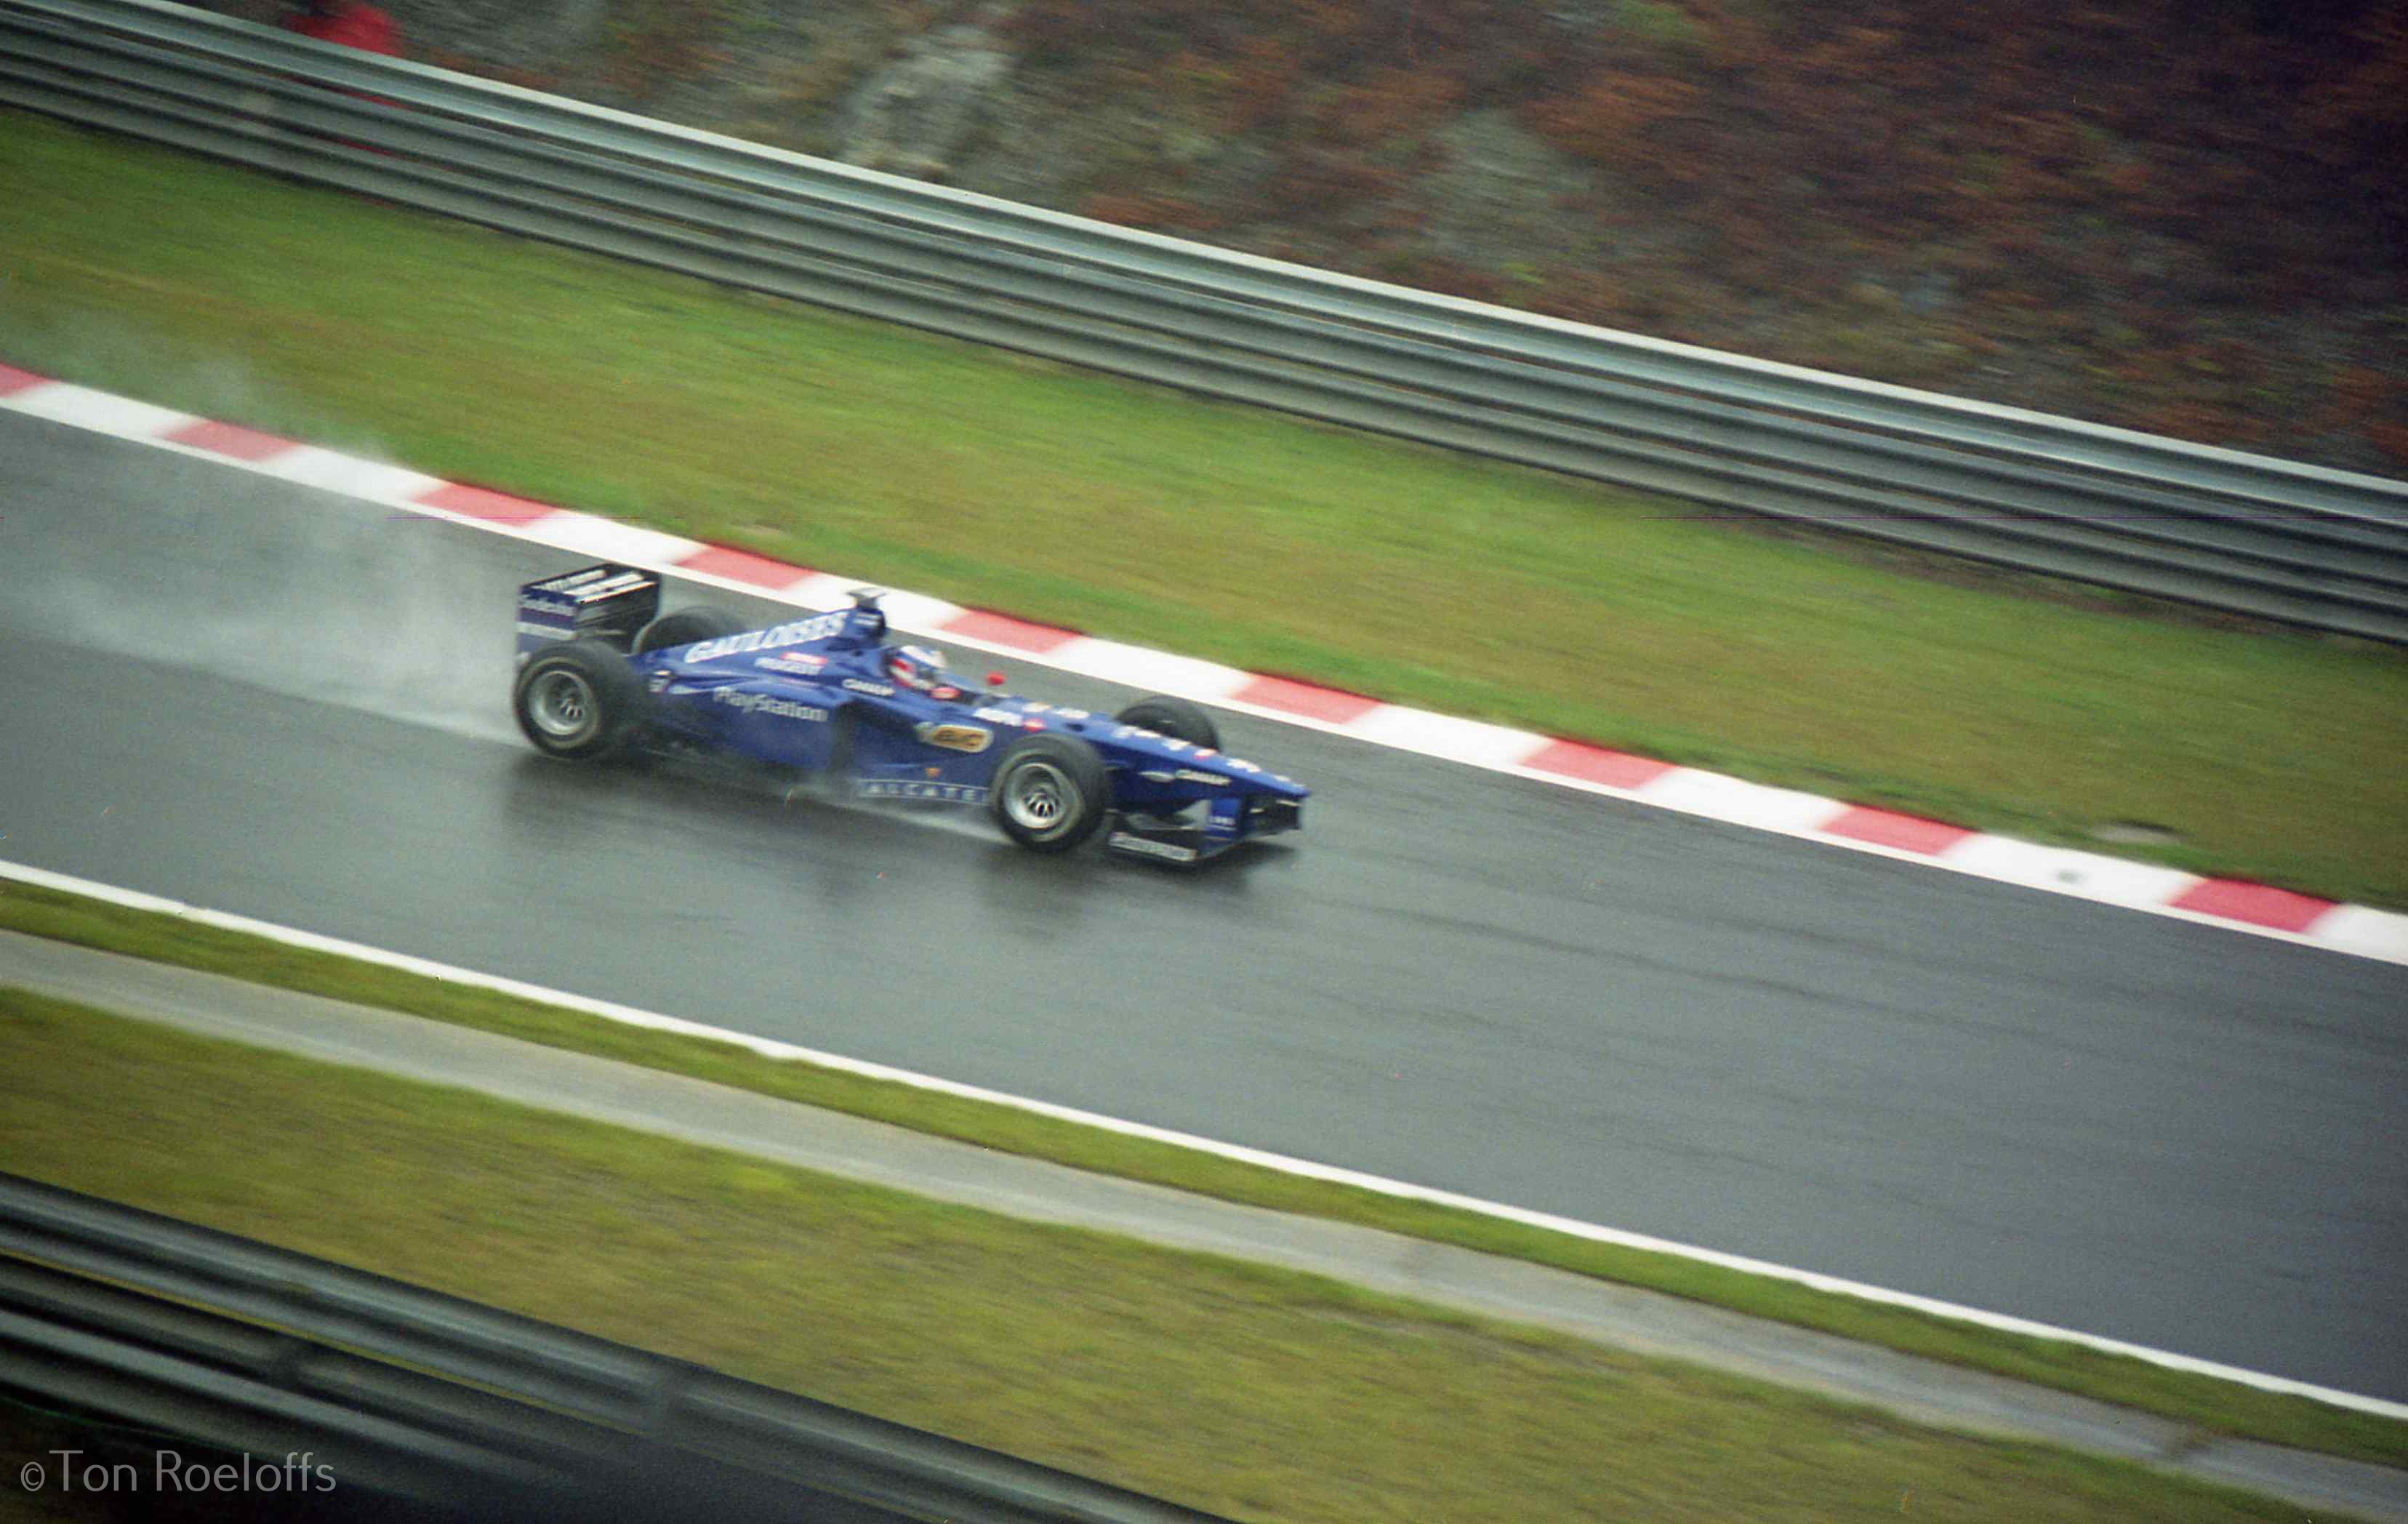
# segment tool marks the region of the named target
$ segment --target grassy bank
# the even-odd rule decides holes
[[[2042,840],[2089,844],[2101,826],[2141,822],[2173,833],[2174,845],[2120,849],[2349,899],[2408,906],[2408,661],[2390,650],[2138,616],[2119,598],[1959,571],[1922,576],[1878,557],[1704,524],[1662,501],[1295,423],[682,280],[70,131],[24,116],[0,116],[0,359],[173,406],[391,456],[423,469],[1115,637]]]
[[[793,1062],[769,1061],[725,1043],[618,1026],[600,1018],[45,889],[0,883],[0,927],[426,1016],[720,1083],[1086,1169],[1265,1207],[1353,1222],[1622,1282],[2043,1385],[2172,1417],[2209,1432],[2237,1435],[2396,1465],[2408,1464],[2408,1426],[2067,1345],[2012,1336],[1665,1256],[1600,1244],[1465,1212],[1327,1184],[1020,1112]]]
[[[1238,1517],[1292,1519],[1831,1518],[1895,1509],[1957,1519],[2272,1520],[2297,1510],[2040,1446],[1972,1441],[1774,1388],[1352,1290],[1330,1281],[1016,1221],[451,1091],[191,1037],[0,989],[0,1159],[12,1171],[413,1281]]]

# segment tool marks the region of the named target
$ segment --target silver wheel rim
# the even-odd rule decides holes
[[[537,727],[549,737],[564,740],[575,739],[591,729],[595,722],[596,704],[592,687],[581,675],[564,669],[555,669],[540,673],[529,686],[528,711]]]
[[[1078,794],[1075,786],[1063,771],[1049,762],[1031,761],[1014,769],[1005,787],[1003,803],[1007,814],[1013,823],[1035,835],[1050,835],[1065,827],[1070,819]]]

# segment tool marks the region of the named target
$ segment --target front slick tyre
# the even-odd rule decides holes
[[[1020,737],[1007,747],[994,773],[989,800],[990,810],[1005,835],[1023,847],[1040,853],[1064,853],[1082,843],[1103,823],[1110,802],[1110,781],[1101,759],[1088,743],[1064,735],[1041,734]]]
[[[639,727],[645,697],[641,685],[623,655],[595,641],[548,645],[534,654],[520,672],[513,692],[513,710],[521,729],[538,749],[554,756],[582,760],[601,759],[622,750]]]
[[[1166,695],[1154,695],[1142,698],[1119,711],[1114,719],[1119,723],[1138,726],[1202,749],[1219,750],[1220,740],[1216,725],[1202,708],[1187,700]]]

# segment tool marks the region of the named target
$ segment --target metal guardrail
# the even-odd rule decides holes
[[[1210,1515],[511,1314],[11,1175],[0,1175],[0,1386],[181,1440],[272,1458],[308,1450],[335,1484],[474,1507],[478,1517],[945,1519],[957,1524],[1217,1524]]]
[[[359,54],[156,0],[0,0],[0,102],[619,257],[1209,395],[1657,492],[1708,505],[2324,630],[2408,643],[2408,482],[2315,467],[1599,330],[1243,255],[836,165],[414,65]]]

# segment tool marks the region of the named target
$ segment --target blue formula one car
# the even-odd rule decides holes
[[[708,607],[659,614],[660,581],[641,569],[606,564],[523,585],[518,595],[514,714],[536,748],[557,758],[597,759],[635,748],[722,753],[826,778],[860,796],[986,806],[1008,838],[1038,853],[1068,852],[1109,822],[1111,849],[1164,862],[1191,864],[1220,855],[1239,841],[1298,828],[1307,787],[1222,752],[1214,722],[1197,706],[1174,697],[1148,697],[1109,717],[1003,694],[994,673],[985,693],[961,687],[935,649],[891,640],[878,589],[855,590],[852,608],[755,629]]]

